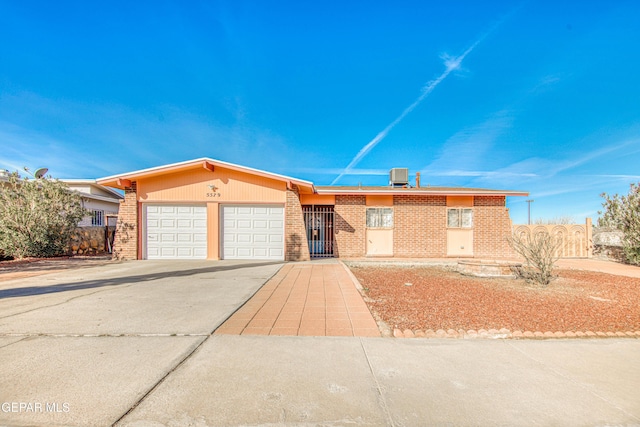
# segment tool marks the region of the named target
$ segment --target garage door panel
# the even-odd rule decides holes
[[[274,257],[279,257],[283,258],[284,254],[282,249],[277,249],[273,248],[269,250],[269,256]]]
[[[176,225],[176,220],[171,218],[161,218],[160,223],[160,227],[165,228],[174,228]],[[161,213],[164,215],[166,215],[166,213]]]
[[[240,220],[234,221],[234,227],[238,229],[242,229],[251,230],[252,226],[252,223],[250,219],[242,219],[244,220]]]
[[[267,235],[259,234],[255,234],[254,237],[253,241],[256,243],[267,243],[268,241],[268,237]]]
[[[175,258],[176,256],[176,248],[172,247],[161,247],[160,250],[160,256],[170,258]]]
[[[237,248],[235,252],[237,257],[244,257],[248,258],[252,257],[252,250],[249,248],[245,248]]]
[[[177,241],[181,243],[186,243],[194,241],[194,236],[191,234],[184,233],[180,233],[178,234],[177,235]]]
[[[265,257],[268,255],[268,251],[267,248],[255,248],[253,255],[255,257]]]
[[[235,206],[223,205],[222,210],[222,253],[224,259],[265,259],[284,260],[284,208],[280,206],[256,205]]]
[[[182,205],[178,206],[160,205],[145,205],[146,227],[146,259],[207,259],[207,223],[206,206],[192,206]]]
[[[176,235],[172,233],[162,233],[160,237],[160,242],[165,243],[170,242],[174,242],[178,239],[176,239]]]
[[[253,223],[253,228],[256,229],[267,229],[268,221],[264,220],[254,220]]]
[[[191,228],[193,225],[193,221],[190,219],[179,219],[176,224],[178,228]]]
[[[271,243],[282,243],[283,241],[283,236],[279,235],[270,235],[268,236],[270,244]]]

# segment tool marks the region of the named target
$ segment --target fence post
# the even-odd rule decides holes
[[[593,256],[593,245],[592,232],[593,234],[592,225],[592,219],[588,217],[586,219],[586,230],[587,252],[587,258],[592,258]]]

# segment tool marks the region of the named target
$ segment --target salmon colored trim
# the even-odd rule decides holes
[[[394,206],[393,195],[366,195],[366,206]]]
[[[529,196],[528,192],[513,191],[491,190],[427,190],[423,187],[418,190],[395,190],[390,188],[389,190],[382,189],[378,190],[361,190],[356,188],[352,190],[316,189],[316,193],[322,195],[375,195],[379,196],[388,195],[431,195],[472,196],[482,195],[491,196]]]
[[[247,167],[225,162],[207,158],[198,159],[130,172],[122,174],[105,177],[95,181],[101,185],[119,188],[124,188],[119,184],[119,180],[133,180],[155,176],[201,167],[210,170],[209,167],[219,167],[254,175],[279,181],[290,182],[310,193],[314,193],[314,186],[312,182],[301,180],[286,176]]]

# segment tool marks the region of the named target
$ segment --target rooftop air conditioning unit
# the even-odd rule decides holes
[[[409,175],[408,168],[394,168],[390,170],[390,186],[401,186],[408,185],[409,181]]]

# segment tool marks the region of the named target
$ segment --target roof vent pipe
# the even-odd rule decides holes
[[[416,172],[416,188],[420,188],[420,172]]]

